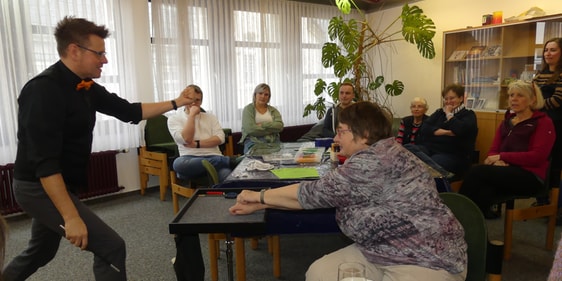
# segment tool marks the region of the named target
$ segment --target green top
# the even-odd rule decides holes
[[[265,122],[258,126],[255,121],[256,111],[254,103],[250,103],[245,107],[243,111],[242,122],[242,135],[239,143],[243,143],[246,138],[250,138],[254,143],[266,142],[269,143],[274,142],[279,140],[279,133],[283,130],[284,124],[280,112],[275,108],[269,105],[268,106],[268,110],[272,116],[273,122]]]

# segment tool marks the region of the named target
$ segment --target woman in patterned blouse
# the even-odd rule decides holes
[[[306,281],[335,280],[339,263],[348,262],[358,262],[366,265],[366,279],[375,281],[386,280],[416,280],[420,281],[447,280],[465,280],[467,259],[463,228],[439,197],[434,180],[420,160],[395,141],[391,133],[391,115],[372,102],[357,102],[339,112],[339,122],[334,140],[340,144],[340,153],[348,158],[344,164],[326,174],[320,179],[257,192],[245,190],[238,195],[237,203],[229,209],[233,215],[243,215],[267,208],[288,209],[298,210],[303,209],[336,208],[335,218],[342,232],[355,243],[317,259],[309,268],[306,274]]]

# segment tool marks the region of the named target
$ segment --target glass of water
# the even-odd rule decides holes
[[[356,262],[348,262],[344,263],[341,263],[338,267],[338,281],[364,281],[366,280],[365,275],[365,267],[363,264]]]

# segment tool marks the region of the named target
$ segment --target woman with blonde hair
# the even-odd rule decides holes
[[[253,146],[258,143],[280,144],[280,133],[283,129],[284,125],[280,112],[274,107],[269,104],[271,96],[271,91],[269,85],[262,83],[255,88],[253,95],[253,102],[247,105],[243,110],[242,123],[242,136],[240,142],[244,144],[244,154],[248,153]]]
[[[491,210],[491,205],[500,198],[511,195],[531,196],[543,187],[549,165],[549,158],[556,136],[553,123],[546,113],[539,110],[545,104],[540,89],[534,84],[522,81],[515,81],[508,86],[508,93],[510,110],[507,112],[504,120],[497,129],[493,142],[483,165],[473,166],[466,175],[459,192],[470,198],[479,206],[486,218],[498,218],[498,214]]]

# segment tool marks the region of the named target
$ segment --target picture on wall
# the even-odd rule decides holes
[[[486,101],[486,99],[481,98],[477,100],[474,108],[477,109],[483,109]]]
[[[466,103],[465,107],[468,109],[472,109],[474,108],[475,98],[470,97],[472,98],[466,98]]]

